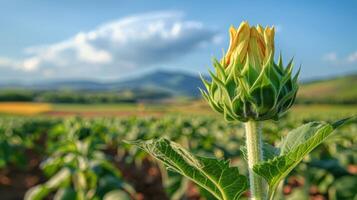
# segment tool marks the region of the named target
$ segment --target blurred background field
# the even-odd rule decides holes
[[[146,115],[101,117],[95,116],[71,117],[40,115],[34,117],[7,115],[0,118],[0,185],[0,192],[5,199],[22,199],[26,191],[32,192],[28,199],[41,199],[45,196],[50,199],[77,199],[79,195],[86,199],[98,198],[107,200],[111,194],[116,199],[213,199],[209,195],[191,183],[176,174],[166,170],[158,163],[139,149],[123,143],[123,140],[147,139],[164,136],[180,143],[199,155],[214,156],[222,158],[232,158],[232,164],[239,166],[242,173],[247,173],[240,149],[244,143],[244,131],[241,123],[228,124],[219,117],[211,114],[185,114],[173,112],[155,116],[151,114]],[[313,199],[353,199],[355,195],[356,176],[357,172],[356,158],[356,141],[357,121],[355,120],[341,128],[329,139],[304,160],[289,176],[285,181],[279,192],[282,199],[299,199],[303,196]],[[350,108],[335,106],[314,106],[302,107],[298,106],[278,123],[271,121],[265,124],[263,128],[265,141],[275,144],[290,130],[302,124],[312,120],[323,120],[334,121],[337,117],[347,117],[356,111]]]
[[[288,132],[304,123],[323,120],[331,122],[344,118],[357,116],[357,49],[356,2],[310,1],[263,2],[255,1],[194,2],[153,0],[149,1],[7,1],[1,2],[0,13],[0,200],[127,200],[215,200],[212,196],[188,180],[168,170],[161,164],[139,149],[129,145],[123,141],[164,137],[175,141],[196,154],[221,158],[231,158],[231,164],[239,167],[241,173],[248,173],[241,150],[244,144],[243,123],[228,123],[212,110],[202,98],[198,88],[204,87],[198,74],[206,78],[213,57],[220,58],[229,43],[228,30],[231,25],[236,26],[247,19],[251,24],[274,25],[276,36],[275,56],[281,51],[285,65],[292,56],[297,69],[301,65],[300,80],[301,84],[295,104],[280,122],[269,121],[263,126],[264,140],[276,146]],[[287,177],[279,188],[277,200],[357,200],[357,119],[353,118],[314,151]],[[249,194],[245,193],[241,199],[248,199]]]

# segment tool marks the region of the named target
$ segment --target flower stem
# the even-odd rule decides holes
[[[263,200],[264,198],[263,179],[253,171],[253,166],[263,160],[263,153],[262,146],[261,133],[260,122],[250,121],[249,121],[245,123],[246,137],[247,156],[248,162],[249,173],[250,189],[251,200]]]

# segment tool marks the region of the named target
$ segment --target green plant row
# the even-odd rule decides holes
[[[124,143],[123,140],[144,140],[162,137],[172,140],[196,154],[204,157],[191,156],[193,164],[197,158],[200,167],[203,162],[216,169],[220,166],[226,168],[228,163],[221,161],[230,157],[234,165],[240,168],[227,168],[227,173],[235,172],[229,177],[234,177],[239,174],[237,180],[244,181],[243,176],[248,170],[243,161],[244,155],[244,127],[236,123],[228,124],[216,117],[198,117],[167,116],[160,118],[143,117],[139,118],[105,119],[86,119],[76,118],[63,120],[53,119],[5,118],[0,118],[0,139],[1,171],[14,169],[26,171],[30,164],[26,153],[30,150],[36,152],[42,160],[40,167],[45,175],[46,180],[40,182],[27,193],[26,199],[43,199],[47,196],[55,195],[57,199],[89,199],[114,198],[120,196],[120,199],[129,198],[135,199],[139,193],[131,181],[126,179],[123,175],[123,171],[116,165],[118,161],[139,167],[147,155],[140,150]],[[293,170],[288,178],[284,179],[285,187],[291,187],[291,179],[304,180],[305,184],[294,189],[292,193],[284,198],[289,198],[297,192],[307,195],[310,187],[317,187],[321,195],[337,199],[349,198],[354,195],[353,188],[345,187],[347,183],[352,186],[355,182],[352,173],[348,170],[357,160],[354,147],[356,140],[353,134],[357,128],[355,121],[349,123],[315,151]],[[184,197],[189,186],[186,180],[172,172],[159,168],[164,178],[162,183],[166,188],[167,198],[172,199],[179,199]],[[267,133],[281,130],[279,135],[271,135],[265,139],[270,143],[279,140],[291,129],[303,122],[290,116],[282,120],[282,124],[268,123],[262,130]],[[214,198],[202,188],[200,195],[209,199]],[[217,163],[212,160],[200,160],[206,157],[216,157],[222,159]],[[114,148],[116,153],[108,153],[108,150]],[[243,191],[247,186],[240,188],[234,191]],[[212,182],[205,187],[212,188]],[[169,144],[166,139],[163,144]],[[246,198],[245,194],[240,198]]]

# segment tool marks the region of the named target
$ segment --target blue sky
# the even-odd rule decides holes
[[[210,66],[211,57],[221,57],[222,50],[228,47],[228,29],[230,25],[238,26],[245,19],[251,24],[273,25],[277,28],[276,39],[277,52],[282,52],[286,62],[294,55],[296,65],[302,65],[301,80],[345,74],[357,71],[357,1],[344,1],[340,4],[336,1],[256,1],[252,2],[244,1],[148,1],[144,0],[118,1],[71,1],[67,0],[57,1],[32,1],[2,0],[0,4],[0,81],[15,80],[74,79],[72,78],[110,80],[122,78],[157,69],[178,70],[186,70],[196,74],[205,73]]]

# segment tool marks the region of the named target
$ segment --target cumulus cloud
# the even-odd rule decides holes
[[[335,52],[331,52],[326,54],[325,54],[322,59],[325,61],[329,62],[333,62],[337,61],[337,53]]]
[[[31,47],[25,49],[26,55],[23,60],[17,61],[6,58],[0,58],[0,66],[5,66],[10,67],[14,70],[30,73],[37,73],[46,76],[63,76],[68,75],[74,77],[80,77],[84,75],[91,76],[95,76],[98,72],[111,74],[116,73],[121,76],[125,71],[148,67],[178,58],[204,44],[217,42],[219,37],[215,31],[204,26],[201,22],[189,20],[186,20],[183,14],[179,12],[156,12],[127,17],[101,25],[93,30],[81,32],[70,38],[53,44]]]
[[[357,62],[357,51],[356,51],[352,53],[347,57],[347,60],[349,63],[353,63]]]
[[[10,66],[13,67],[17,67],[18,65],[19,64],[15,61],[11,59],[3,57],[0,57],[0,67]]]
[[[342,64],[353,64],[357,63],[357,51],[351,53],[346,56],[342,56],[338,57],[336,52],[331,52],[324,55],[323,54],[322,60],[324,61],[333,63],[341,65]]]

